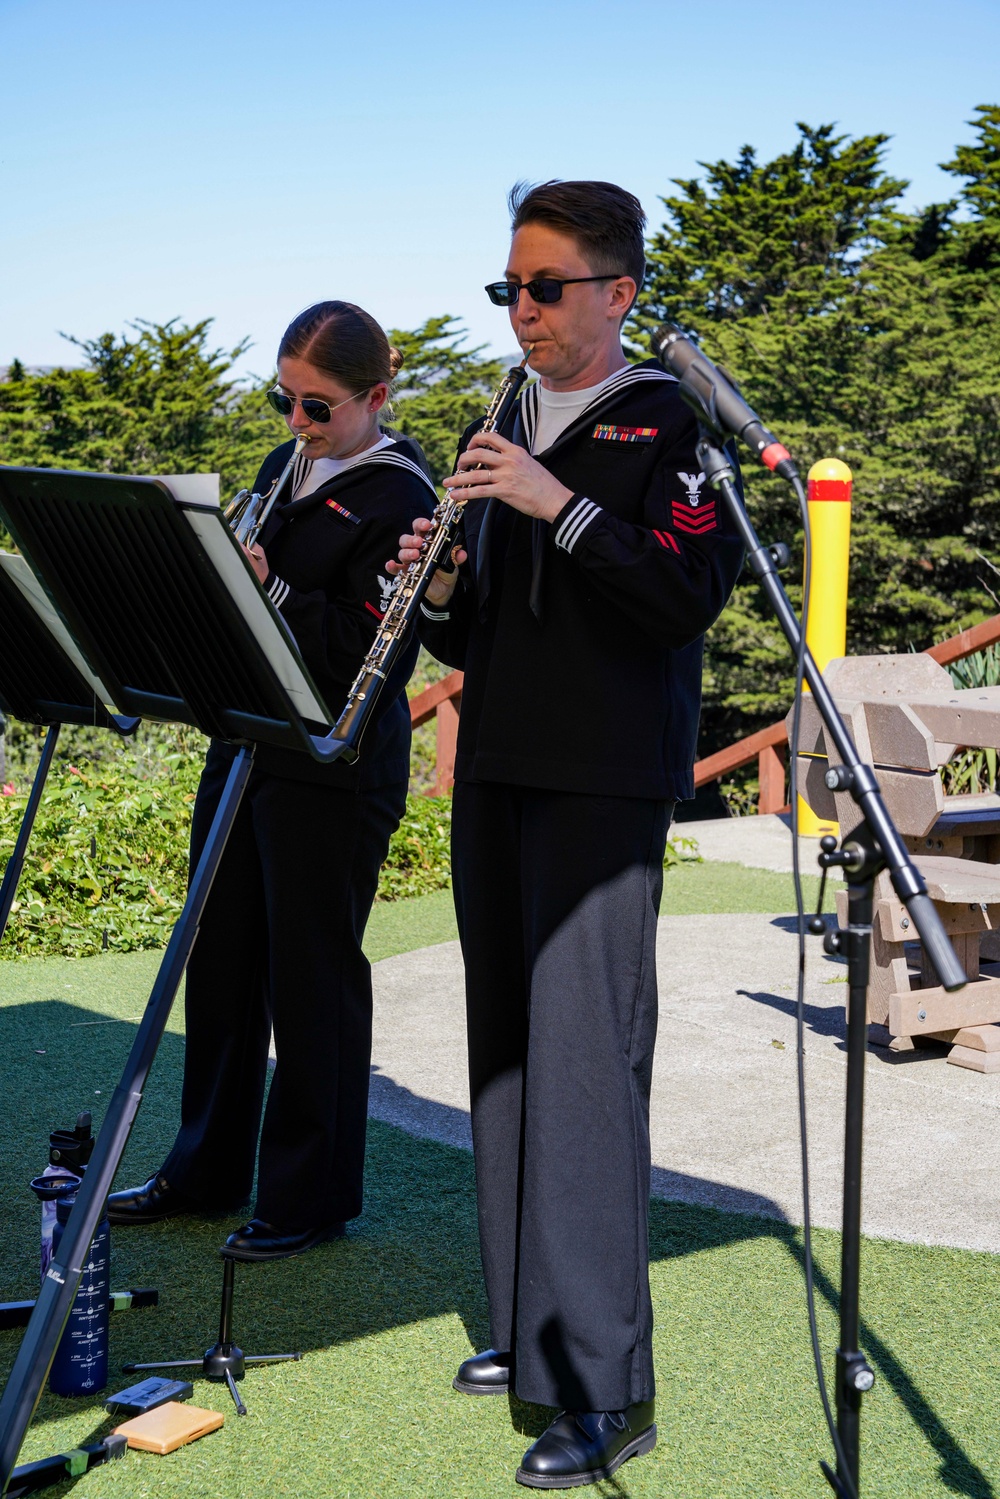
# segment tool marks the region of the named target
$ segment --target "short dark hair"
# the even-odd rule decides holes
[[[643,231],[647,219],[638,199],[623,188],[605,181],[562,181],[555,179],[540,184],[516,183],[508,195],[512,233],[528,223],[542,223],[573,238],[596,274],[628,275],[636,281],[637,292],[641,289],[646,269]]]
[[[332,300],[315,304],[301,312],[286,329],[279,346],[278,360],[287,357],[303,359],[354,393],[359,394],[381,382],[390,383],[403,363],[403,355],[390,346],[383,330],[372,316],[354,304]]]

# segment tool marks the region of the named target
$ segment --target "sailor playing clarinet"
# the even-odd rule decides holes
[[[725,606],[742,564],[741,545],[706,485],[696,457],[697,428],[673,381],[654,360],[629,364],[620,333],[644,275],[643,212],[631,193],[604,182],[553,182],[512,193],[512,241],[504,275],[485,289],[493,303],[505,308],[535,374],[504,435],[465,433],[453,485],[472,486],[456,570],[437,573],[421,605],[421,638],[438,659],[465,672],[452,816],[455,898],[466,969],[470,1085],[481,1250],[493,1345],[463,1362],[453,1383],[468,1396],[506,1393],[559,1411],[516,1471],[522,1484],[556,1489],[596,1482],[655,1444],[652,1314],[648,1280],[649,1098],[657,1009],[655,938],[665,842],[675,800],[692,797],[704,634]],[[401,540],[399,563],[412,561],[427,524],[420,518]]]

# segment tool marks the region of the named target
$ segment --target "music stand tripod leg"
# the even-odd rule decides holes
[[[57,1252],[48,1270],[0,1402],[0,1495],[6,1492],[23,1439],[38,1403],[73,1302],[98,1224],[142,1099],[143,1090],[197,935],[201,918],[252,768],[253,747],[243,746],[233,762],[202,853],[193,874],[184,908],[175,926],[120,1081],[113,1094],[86,1173]]]
[[[248,1365],[301,1360],[301,1353],[258,1355],[245,1355],[242,1350],[233,1340],[232,1318],[234,1290],[235,1260],[229,1255],[223,1254],[223,1280],[220,1310],[219,1337],[217,1343],[207,1350],[202,1359],[130,1364],[123,1366],[123,1372],[128,1374],[178,1368],[201,1368],[203,1376],[213,1382],[225,1382],[234,1401],[238,1416],[247,1415],[247,1409],[238,1391],[236,1381],[243,1378]]]
[[[4,935],[24,863],[30,838],[56,747],[61,725],[53,723],[48,730],[33,781],[31,790],[14,849],[8,861],[0,888],[0,940]]]

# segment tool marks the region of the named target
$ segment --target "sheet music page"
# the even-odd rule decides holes
[[[91,669],[23,556],[0,551],[0,564],[19,589],[63,651],[68,656],[100,702],[115,712],[113,699],[104,685]]]
[[[309,681],[286,626],[272,615],[271,607],[244,560],[218,506],[212,510],[182,507],[184,514],[275,672],[278,679],[302,718],[329,727],[332,723],[330,710],[322,703]]]
[[[185,475],[158,475],[153,477],[168,486],[171,493],[176,499],[186,504],[218,508],[220,503],[219,489],[221,477],[217,474],[187,474]]]

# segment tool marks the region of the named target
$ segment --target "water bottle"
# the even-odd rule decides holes
[[[108,1383],[110,1227],[105,1207],[101,1222],[96,1231],[67,1323],[56,1351],[49,1377],[50,1390],[64,1396],[90,1395],[104,1388]],[[55,1255],[76,1199],[73,1195],[56,1198],[56,1221],[52,1249]]]
[[[74,1130],[54,1130],[49,1137],[49,1163],[41,1175],[33,1179],[30,1185],[41,1204],[41,1233],[40,1274],[43,1281],[51,1262],[53,1233],[56,1225],[56,1203],[59,1197],[69,1194],[77,1187],[94,1148],[91,1112],[85,1111],[78,1115]]]
[[[30,1186],[41,1204],[41,1227],[40,1277],[43,1282],[52,1259],[53,1236],[56,1224],[56,1205],[60,1197],[74,1194],[79,1186],[81,1178],[50,1165],[42,1174],[31,1181]]]

